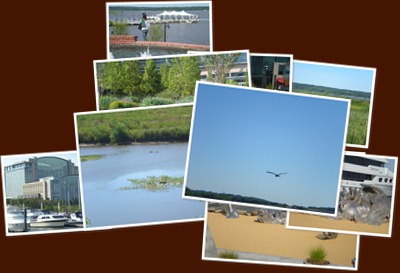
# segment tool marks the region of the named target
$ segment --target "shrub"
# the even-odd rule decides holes
[[[118,98],[117,97],[109,96],[104,96],[100,98],[99,101],[100,106],[100,110],[107,110],[109,109],[109,105],[113,102],[118,100]]]
[[[129,33],[129,29],[127,24],[120,22],[113,22],[113,24],[111,26],[111,34],[114,35],[128,35]]]
[[[111,144],[122,144],[128,142],[129,140],[128,130],[126,128],[122,123],[118,123],[112,126],[112,130],[110,136],[110,140]]]
[[[157,94],[158,97],[168,99],[175,100],[179,100],[181,98],[180,95],[175,92],[168,89],[165,89],[165,90]]]
[[[140,104],[142,99],[142,98],[134,96],[131,96],[129,97],[130,101]]]
[[[139,106],[138,104],[133,102],[129,102],[118,100],[113,102],[109,105],[109,109],[113,109],[126,108],[130,108]]]
[[[164,37],[164,30],[162,25],[160,24],[158,25],[152,24],[149,30],[149,36],[148,40],[151,41],[162,41]]]
[[[321,246],[316,246],[318,247],[314,247],[309,250],[308,255],[309,255],[308,262],[315,264],[323,264],[326,262],[325,259],[327,255],[326,250]]]
[[[230,259],[238,259],[239,257],[238,253],[237,253],[234,251],[222,251],[224,252],[220,252],[218,255],[219,258]]]
[[[194,102],[194,96],[187,96],[178,100],[177,99],[177,103],[189,103]]]
[[[142,100],[141,106],[146,106],[163,105],[172,104],[174,100],[168,99],[157,97],[147,97]]]

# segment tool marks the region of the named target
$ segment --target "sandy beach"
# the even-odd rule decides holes
[[[321,246],[325,248],[328,254],[326,259],[330,261],[332,265],[352,267],[352,259],[356,257],[357,247],[357,235],[345,234],[340,234],[336,239],[324,240],[321,232],[315,231],[308,231],[288,229],[283,224],[277,224],[261,223],[255,222],[257,216],[241,216],[236,219],[227,219],[223,214],[209,212],[207,215],[207,225],[213,238],[216,248],[220,249],[276,256],[304,260],[307,256],[309,249],[316,246]]]
[[[356,223],[356,222],[344,219],[337,219],[316,215],[307,214],[294,212],[290,212],[289,216],[289,220],[288,227],[298,227],[313,228],[333,230],[354,232],[371,233],[382,234],[389,235],[389,223],[384,223],[380,225],[372,225],[364,223]]]

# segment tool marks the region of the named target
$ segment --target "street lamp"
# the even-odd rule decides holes
[[[167,22],[164,22],[164,42],[166,42],[166,29],[171,27],[169,25]]]

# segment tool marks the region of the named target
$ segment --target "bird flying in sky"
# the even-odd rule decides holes
[[[288,174],[286,173],[278,173],[267,171],[266,170],[267,173],[275,175],[275,177],[279,177],[284,174]]]

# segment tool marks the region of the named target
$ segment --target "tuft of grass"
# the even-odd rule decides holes
[[[171,188],[175,187],[179,187],[183,185],[183,177],[172,177],[164,175],[162,176],[147,176],[147,178],[141,179],[129,179],[127,180],[131,182],[131,184],[132,185],[119,188],[121,190],[134,190],[141,189],[154,192],[159,191],[166,191]]]
[[[89,155],[85,156],[81,156],[80,158],[81,162],[83,162],[93,160],[97,160],[103,157],[104,156],[98,155]]]
[[[325,249],[321,246],[317,246],[310,249],[308,253],[308,262],[315,264],[324,264],[326,260],[327,253]]]
[[[219,259],[220,258],[227,259],[237,259],[239,258],[239,254],[237,252],[233,251],[225,250],[227,251],[223,251],[218,254]]]

